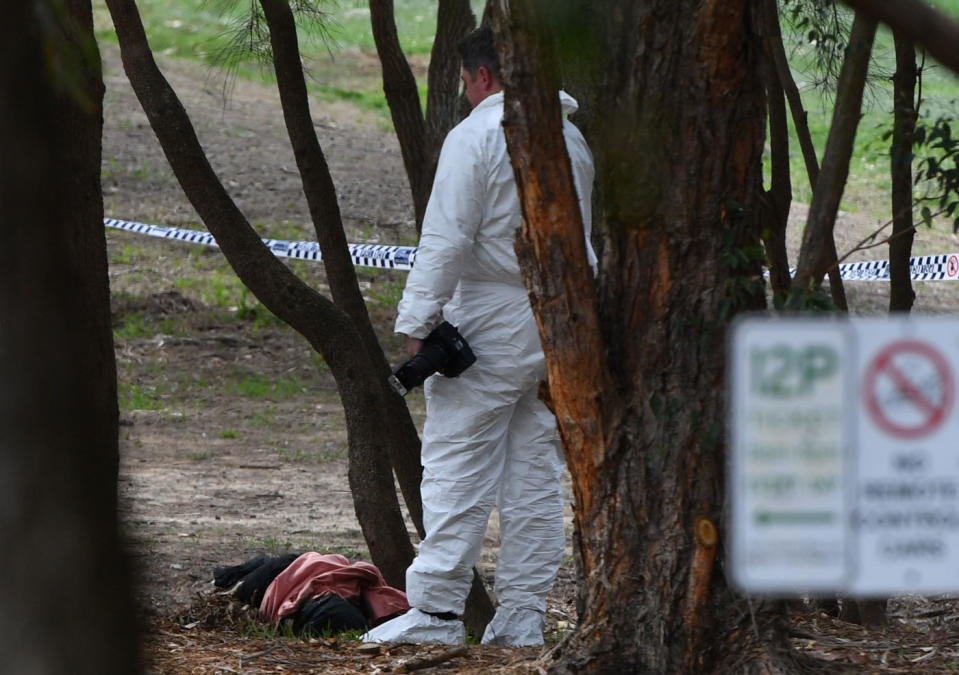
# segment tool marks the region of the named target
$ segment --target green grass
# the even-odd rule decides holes
[[[276,411],[274,406],[270,405],[257,411],[250,419],[249,424],[251,427],[260,429],[274,426],[276,423]]]
[[[294,378],[282,378],[275,380],[268,379],[258,375],[248,375],[233,373],[231,377],[231,381],[227,388],[229,392],[243,397],[259,399],[272,399],[277,400],[286,399],[302,394],[306,386]]]
[[[319,3],[327,18],[323,28],[301,23],[301,48],[306,66],[315,73],[310,86],[321,100],[344,100],[388,118],[388,111],[377,74],[363,78],[342,78],[336,56],[355,51],[376,54],[366,0],[342,0]],[[166,0],[139,0],[138,6],[154,52],[212,63],[213,55],[226,44],[227,36],[242,15],[246,3],[188,1],[175,4]],[[870,99],[858,132],[844,210],[859,211],[858,194],[888,191],[887,143],[882,138],[891,115],[891,82],[880,81],[871,86]],[[397,0],[394,7],[397,30],[404,51],[410,56],[429,57],[436,20],[436,0]],[[813,137],[820,157],[828,134],[832,99],[808,88],[809,56],[801,48],[793,51],[793,64],[797,80],[804,89],[803,95]],[[959,99],[959,78],[940,67],[929,67],[924,76],[925,110],[933,117]],[[811,192],[798,148],[794,142],[791,154],[795,200],[808,203]],[[116,44],[116,38],[103,0],[93,2],[98,39],[104,43]],[[892,38],[888,29],[880,28],[875,50],[877,63],[890,72],[894,69]],[[238,294],[234,288],[214,287],[214,304],[237,306]],[[250,63],[239,67],[238,75],[272,83],[272,74]],[[930,4],[959,19],[959,0],[931,0]],[[106,160],[105,172],[138,171],[138,167],[122,169]],[[472,0],[473,10],[478,16],[485,4],[480,0]],[[802,42],[793,40],[793,48]]]
[[[114,327],[113,336],[117,339],[132,340],[153,337],[157,335],[182,336],[189,334],[190,329],[181,318],[165,318],[158,320],[150,320],[141,312],[133,312],[122,316],[118,325]]]
[[[121,382],[118,383],[118,404],[120,409],[125,411],[134,410],[159,410],[164,407],[154,387],[144,387],[142,388],[138,385]]]

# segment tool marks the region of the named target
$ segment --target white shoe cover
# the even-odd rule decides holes
[[[379,625],[359,637],[361,642],[422,644],[465,645],[465,627],[461,620],[445,620],[425,613],[413,607],[405,614]]]
[[[486,629],[482,638],[483,645],[518,647],[543,646],[544,642],[543,631],[545,623],[545,616],[537,610],[519,608],[513,609],[500,606]]]

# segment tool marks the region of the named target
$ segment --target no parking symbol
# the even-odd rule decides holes
[[[901,439],[919,439],[937,431],[950,414],[955,398],[955,384],[949,360],[931,344],[915,340],[900,340],[885,347],[867,364],[863,378],[863,401],[870,418],[878,427],[893,437]]]

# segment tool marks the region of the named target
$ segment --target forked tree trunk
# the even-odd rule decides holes
[[[373,560],[392,586],[405,586],[405,571],[414,553],[400,511],[386,448],[393,442],[383,421],[386,410],[379,372],[369,354],[360,346],[364,343],[350,316],[297,278],[264,244],[224,189],[200,145],[185,109],[155,64],[134,0],[107,0],[120,44],[124,69],[182,188],[242,282],[268,309],[304,336],[329,366],[336,381],[345,412],[349,447],[349,476],[355,511]],[[344,255],[345,251],[323,250],[323,256]]]
[[[118,411],[100,175],[103,85],[89,0],[71,0],[58,5],[41,21],[34,2],[9,3],[0,32],[0,218],[3,240],[0,255],[0,536],[3,554],[0,594],[0,673],[126,674],[138,672],[137,630],[128,561],[122,552],[117,511]]]
[[[795,278],[794,287],[802,292],[818,289],[825,274],[835,271],[837,259],[833,232],[841,198],[845,187],[856,134],[861,114],[862,98],[877,22],[857,12],[853,24],[839,80],[835,107],[820,172],[815,186],[805,229]],[[845,300],[836,293],[843,288],[837,274],[830,275],[831,292],[837,305],[844,309]]]
[[[555,410],[573,483],[577,532],[576,551],[584,578],[579,623],[550,666],[557,672],[596,673],[750,671],[791,664],[779,605],[750,607],[727,590],[717,556],[722,547],[725,455],[724,344],[728,322],[737,311],[762,308],[759,205],[765,115],[752,6],[747,0],[713,3],[680,0],[576,2],[567,15],[547,0],[510,4],[512,15],[493,22],[506,69],[507,137],[524,207],[524,227],[517,247],[546,350],[550,406]],[[580,83],[567,83],[585,108],[576,118],[592,147],[597,166],[597,223],[605,242],[598,285],[594,286],[584,255],[572,182],[560,138],[555,82],[541,66],[549,37],[535,30],[558,15],[574,23],[580,42],[567,59],[591,59]]]
[[[763,34],[767,42],[768,53],[774,62],[778,80],[786,97],[792,115],[798,143],[803,157],[810,189],[814,188],[819,172],[819,165],[808,124],[808,115],[803,106],[800,92],[791,72],[782,38],[777,0],[760,0],[761,8]]]

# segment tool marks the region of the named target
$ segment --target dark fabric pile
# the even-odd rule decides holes
[[[327,594],[304,601],[292,616],[292,629],[295,634],[303,637],[330,635],[349,630],[365,630],[372,624],[371,617],[366,614],[363,608],[335,594]],[[233,595],[243,603],[259,607],[271,583],[298,558],[300,554],[289,554],[280,556],[259,555],[239,565],[216,568],[214,572],[214,586],[221,588],[233,588]]]

